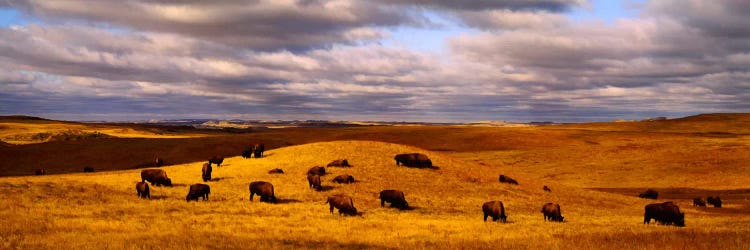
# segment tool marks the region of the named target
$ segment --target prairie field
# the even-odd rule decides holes
[[[750,150],[750,128],[747,114],[718,119],[714,116],[655,122],[579,124],[515,128],[457,126],[437,127],[377,127],[285,130],[234,135],[214,135],[177,139],[158,138],[127,139],[111,138],[1,146],[2,171],[18,168],[19,173],[0,178],[0,189],[4,197],[0,204],[0,249],[207,249],[314,248],[337,249],[387,248],[488,249],[747,249],[750,244]],[[133,169],[125,158],[141,157],[151,159],[151,149],[171,146],[172,165],[162,167],[173,181],[174,187],[151,186],[151,200],[137,198],[134,185],[140,181],[140,169]],[[685,214],[686,227],[643,224],[644,205],[673,200]],[[221,167],[214,167],[209,201],[185,202],[190,184],[202,183],[200,172],[203,161],[212,155],[227,155]],[[351,168],[328,168],[323,180],[323,192],[309,189],[305,174],[308,168],[342,158],[350,161]],[[350,195],[361,215],[349,217],[329,213],[326,196],[341,193]],[[276,205],[249,199],[248,184],[253,181],[271,181],[279,201]],[[418,152],[429,155],[436,168],[420,169],[395,166],[394,154]],[[402,189],[411,208],[404,210],[380,206],[378,194],[383,189]],[[504,202],[508,223],[483,222],[481,204],[491,200]],[[244,145],[260,141],[269,145],[264,158],[243,159],[237,156]],[[564,223],[544,222],[540,209],[547,202],[560,203]],[[692,207],[692,197],[719,195],[725,203],[723,208]],[[51,167],[52,175],[26,176],[35,169],[60,160],[71,154],[83,159],[73,159],[59,168]],[[659,201],[640,199],[636,195],[649,187],[661,192]],[[330,181],[338,174],[351,174],[358,181],[352,184],[336,184]],[[110,163],[96,165],[96,173],[79,173],[83,161]],[[514,177],[520,185],[498,183],[499,173]],[[286,174],[267,174],[268,169],[282,168]],[[7,162],[29,162],[34,164],[11,164]],[[541,190],[547,184],[553,192]]]

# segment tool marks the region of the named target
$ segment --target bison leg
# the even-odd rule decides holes
[[[385,207],[384,206],[385,201],[381,198],[381,207]]]
[[[650,222],[651,218],[647,216],[644,216],[644,224],[650,224]]]
[[[250,199],[251,202],[253,200],[254,192],[251,192],[250,195],[249,199]]]
[[[328,209],[330,209],[330,213],[333,214],[334,206],[333,204],[330,204],[330,208]]]
[[[488,221],[487,220],[488,214],[486,213],[484,213],[484,222]]]

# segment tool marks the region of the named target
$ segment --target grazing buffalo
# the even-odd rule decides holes
[[[543,186],[543,190],[547,192],[551,192],[551,190],[548,186],[544,185],[546,186]]]
[[[83,170],[83,172],[94,172],[94,168],[92,167],[84,167]]]
[[[684,221],[684,213],[681,213],[678,206],[671,202],[665,202],[663,203],[656,203],[650,204],[645,206],[644,220],[644,224],[650,224],[651,219],[653,219],[657,222],[667,225],[675,225],[681,227],[685,226]]]
[[[172,186],[172,184],[171,179],[167,177],[167,175],[165,171],[161,169],[146,169],[142,170],[141,175],[142,181],[147,181],[151,183],[152,185],[161,186],[161,185],[168,186]]]
[[[212,156],[208,161],[209,164],[216,164],[219,168],[222,163],[223,163],[224,157]]]
[[[257,194],[260,198],[260,201],[265,202],[277,203],[277,198],[275,197],[274,188],[272,184],[268,182],[262,181],[257,181],[249,184],[250,198],[251,202],[253,200],[253,196]]]
[[[407,209],[409,206],[406,200],[405,199],[404,194],[402,191],[396,190],[384,190],[380,192],[379,197],[381,201],[381,207],[383,207],[385,203],[386,202],[390,203],[390,207],[395,207],[401,209]]]
[[[253,151],[255,159],[256,158],[262,158],[262,156],[264,152],[264,148],[265,148],[264,144],[255,144],[253,147]]]
[[[308,174],[307,176],[308,182],[310,187],[313,188],[318,191],[322,190],[320,175],[314,174]]]
[[[320,166],[316,166],[311,168],[307,171],[308,176],[310,174],[322,175],[325,175],[326,173],[326,171],[325,167]]]
[[[515,185],[518,185],[518,182],[515,180],[507,176],[501,174],[498,179],[500,183],[507,183]]]
[[[145,182],[140,182],[136,184],[136,187],[137,195],[142,198],[146,198],[150,199],[150,194],[149,185]]]
[[[338,159],[329,163],[326,167],[352,167],[349,164],[347,159]]]
[[[40,168],[36,170],[35,170],[34,174],[37,175],[45,175],[46,173],[45,169],[44,168]]]
[[[707,203],[712,205],[716,208],[721,208],[722,206],[722,202],[719,196],[715,197],[710,196],[708,197],[707,198]]]
[[[500,201],[490,201],[483,204],[482,208],[484,215],[484,220],[486,223],[488,215],[492,217],[493,221],[497,221],[499,220],[503,222],[506,222],[506,217],[503,203]]]
[[[246,149],[248,150],[244,150],[241,152],[241,156],[246,159],[248,158],[252,158],[253,154],[253,150],[251,149]]]
[[[432,168],[432,162],[426,155],[418,153],[411,153],[409,154],[397,154],[394,158],[397,165],[403,165],[408,167],[427,168]]]
[[[202,197],[204,201],[207,200],[210,193],[210,186],[205,184],[203,184],[197,183],[199,184],[194,184],[190,186],[189,192],[186,197],[186,201],[194,200],[197,201],[199,197]]]
[[[561,214],[561,210],[559,204],[553,203],[546,203],[542,208],[541,212],[543,213],[545,221],[552,221],[563,222],[564,218]]]
[[[155,165],[156,167],[160,167],[164,165],[164,162],[162,158],[157,157],[155,160]]]
[[[279,168],[274,168],[276,169],[269,170],[268,173],[271,174],[284,174],[284,171],[283,170]]]
[[[352,198],[349,196],[341,194],[337,194],[335,195],[329,196],[326,203],[330,205],[330,213],[333,214],[333,208],[337,208],[340,214],[349,215],[353,216],[358,214],[357,209],[354,207]]]
[[[658,199],[658,192],[652,189],[648,189],[643,193],[639,194],[640,199],[641,198],[650,199]]]
[[[343,174],[343,175],[336,176],[332,181],[339,184],[343,183],[347,184],[352,183],[355,181],[353,176],[347,174]]]
[[[212,168],[210,163],[204,163],[202,169],[202,178],[204,182],[206,182],[212,179],[212,175],[211,177],[212,172]]]
[[[693,206],[706,207],[706,203],[702,198],[698,197],[697,197],[693,199]]]

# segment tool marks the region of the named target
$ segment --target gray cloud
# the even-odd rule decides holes
[[[520,10],[542,10],[556,12],[564,11],[574,6],[580,5],[584,3],[584,0],[465,0],[461,1],[445,0],[379,0],[377,1],[392,4],[435,7],[453,10],[469,10],[476,11],[497,9]]]

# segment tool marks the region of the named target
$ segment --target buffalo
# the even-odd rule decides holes
[[[396,165],[403,165],[408,167],[427,168],[432,168],[432,162],[426,155],[418,153],[412,153],[408,154],[397,154],[394,158],[396,162]]]
[[[389,202],[391,207],[395,207],[401,209],[407,209],[409,206],[406,200],[405,199],[404,194],[402,191],[396,190],[384,190],[380,192],[379,197],[381,201],[381,207],[384,207],[385,202]]]
[[[333,214],[333,208],[337,208],[340,214],[349,215],[353,216],[358,214],[357,209],[354,207],[352,198],[349,196],[341,194],[338,194],[329,196],[326,203],[330,205],[330,213]]]
[[[83,172],[94,172],[94,168],[92,167],[84,167],[83,170]]]
[[[693,199],[693,206],[706,207],[706,203],[702,198],[698,197],[697,197]]]
[[[684,221],[684,213],[681,213],[678,206],[671,202],[666,202],[662,203],[656,203],[650,204],[645,206],[644,220],[644,224],[650,224],[651,218],[662,224],[669,225],[675,224],[674,225],[681,227],[685,226]]]
[[[329,163],[326,167],[352,167],[349,164],[347,159],[338,159]]]
[[[715,197],[710,196],[708,197],[707,198],[707,203],[712,205],[716,208],[721,208],[722,206],[722,202],[719,196]]]
[[[500,174],[498,180],[502,183],[507,183],[515,185],[518,185],[518,182],[515,180],[507,176]]]
[[[136,184],[136,187],[137,195],[142,198],[146,198],[150,199],[150,194],[149,185],[145,182],[140,182]]]
[[[257,181],[249,184],[250,199],[252,202],[254,194],[260,196],[260,201],[265,202],[269,202],[276,203],[278,198],[275,197],[274,188],[272,184],[268,182],[262,181]]]
[[[340,183],[345,183],[347,184],[352,183],[355,181],[353,176],[347,174],[343,174],[343,175],[336,176],[332,181],[332,182],[342,184]]]
[[[500,201],[490,201],[483,204],[482,208],[484,215],[484,220],[486,223],[488,215],[489,216],[491,216],[493,221],[497,221],[499,220],[503,222],[506,222],[507,217],[506,217],[503,203]]]
[[[308,174],[307,177],[309,186],[312,188],[313,188],[318,191],[322,190],[320,175],[314,174]]]
[[[545,222],[546,221],[552,221],[563,222],[564,218],[561,214],[561,210],[559,204],[553,203],[546,203],[542,208],[541,212],[543,213]]]
[[[204,163],[202,169],[202,178],[204,182],[206,182],[212,179],[212,175],[211,177],[212,172],[212,168],[210,163]]]
[[[271,174],[284,174],[284,171],[283,170],[279,168],[274,168],[276,169],[269,170],[268,173]]]
[[[199,184],[194,184],[190,186],[189,192],[186,197],[186,201],[194,200],[198,202],[198,198],[202,197],[204,201],[207,200],[210,193],[210,186],[205,184],[197,183]]]
[[[212,156],[208,161],[209,164],[216,164],[219,168],[222,163],[223,163],[224,157]]]
[[[326,173],[326,171],[325,167],[319,166],[315,166],[311,168],[307,171],[308,176],[310,174],[321,175],[325,175]]]
[[[252,158],[253,154],[253,150],[251,149],[246,149],[248,150],[244,150],[241,152],[241,156],[246,159],[248,158]]]
[[[156,167],[160,167],[164,165],[164,162],[162,158],[157,157],[155,160],[155,165]]]
[[[36,170],[35,170],[34,174],[37,175],[45,175],[46,173],[45,169],[44,168],[40,168]]]
[[[172,184],[171,179],[167,177],[167,175],[165,171],[161,169],[145,169],[141,171],[141,175],[142,181],[147,181],[151,183],[152,185],[161,186],[161,185],[168,186],[172,186]]]
[[[652,189],[648,189],[643,193],[639,194],[640,199],[641,198],[650,199],[658,199],[658,192]]]
[[[551,190],[548,186],[544,185],[546,186],[543,186],[543,190],[547,192],[551,192]]]
[[[253,151],[255,159],[256,158],[262,158],[262,156],[264,152],[264,148],[265,148],[264,144],[255,144],[253,147]]]

